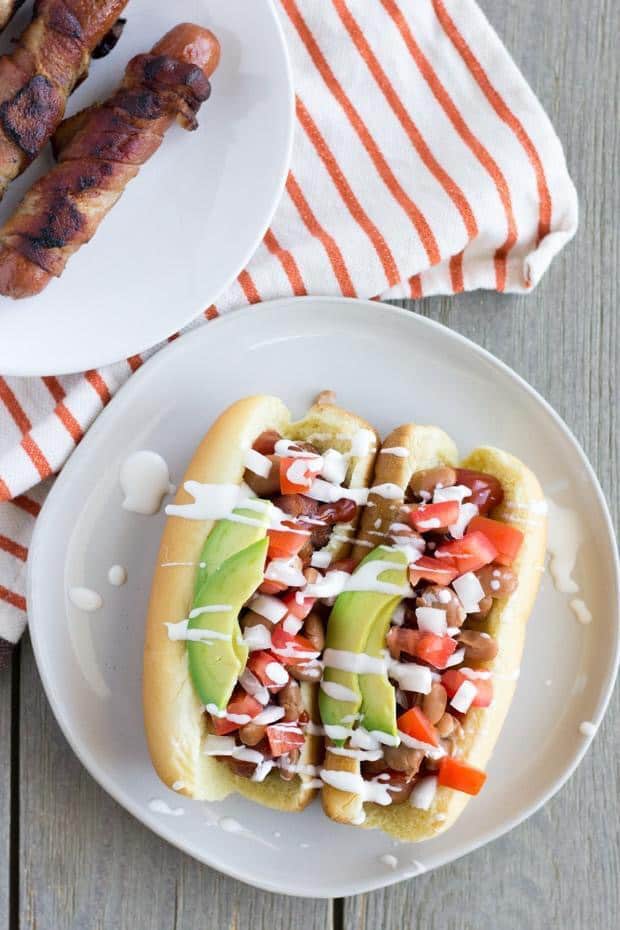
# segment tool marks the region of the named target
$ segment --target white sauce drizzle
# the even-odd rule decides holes
[[[139,450],[128,456],[121,466],[119,478],[124,497],[122,505],[123,509],[143,515],[152,515],[158,512],[164,496],[175,491],[175,487],[170,482],[168,466],[162,456],[155,452],[148,450]]]
[[[569,602],[570,607],[579,622],[584,625],[590,624],[592,621],[592,614],[584,601],[578,597]]]
[[[70,601],[80,610],[87,612],[94,612],[101,608],[103,604],[103,599],[99,593],[89,588],[80,586],[69,588],[68,594]]]
[[[179,807],[175,808],[171,808],[163,799],[153,798],[148,803],[149,809],[154,812],[174,816],[180,816],[184,814],[184,809]]]
[[[384,499],[391,500],[401,500],[404,495],[403,489],[397,484],[388,482],[383,484],[375,485],[370,488],[369,492]]]
[[[573,509],[561,507],[551,500],[547,500],[549,516],[547,548],[550,554],[549,569],[557,591],[568,594],[576,594],[579,590],[579,586],[571,576],[575,565],[578,551],[582,541],[582,531],[577,513]]]
[[[124,585],[127,580],[127,571],[125,567],[119,564],[110,567],[107,577],[110,584],[117,587]]]
[[[590,721],[582,721],[579,726],[579,730],[582,735],[589,737],[593,737],[596,732],[596,725]]]
[[[384,657],[374,657],[364,653],[360,654],[343,650],[339,650],[328,648],[324,650],[323,660],[324,668],[333,668],[348,672],[359,674],[385,674],[387,669],[387,663]]]
[[[356,703],[359,701],[359,694],[343,685],[336,682],[322,680],[320,684],[320,689],[331,698],[336,701]]]
[[[409,451],[407,448],[400,446],[394,446],[396,447],[383,448],[380,450],[380,454],[390,454],[398,457],[405,458],[409,456]]]
[[[385,854],[380,856],[379,857],[379,861],[390,869],[395,870],[398,865],[398,860],[396,856],[392,854]]]

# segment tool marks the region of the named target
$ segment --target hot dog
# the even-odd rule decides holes
[[[263,395],[239,400],[220,416],[197,448],[168,514],[153,580],[146,629],[143,688],[145,728],[152,761],[162,781],[189,797],[214,800],[236,791],[269,806],[287,810],[302,810],[314,795],[323,742],[318,736],[316,700],[326,611],[313,591],[318,582],[352,567],[341,562],[349,553],[359,515],[367,496],[378,439],[373,429],[363,420],[331,403],[315,403],[301,421],[294,422],[281,400]]]
[[[31,296],[40,292],[54,276],[61,275],[70,257],[93,236],[104,217],[121,196],[127,184],[159,147],[168,128],[177,120],[187,129],[196,129],[196,113],[210,93],[209,78],[219,62],[219,42],[209,30],[192,24],[182,24],[175,27],[156,44],[150,54],[138,55],[129,62],[122,85],[110,99],[73,117],[60,129],[56,143],[58,164],[32,186],[13,215],[0,230],[0,293],[15,298]]]
[[[86,4],[83,0],[37,0],[32,21],[23,33],[11,53],[0,57],[0,198],[4,195],[7,185],[22,172],[40,152],[62,119],[68,97],[78,82],[87,74],[92,51],[115,23],[128,0],[92,0]],[[12,4],[4,4],[4,14],[10,18]]]
[[[319,707],[328,742],[323,778],[323,808],[333,820],[379,828],[403,840],[418,841],[434,836],[453,824],[470,797],[481,789],[486,777],[484,770],[502,726],[514,692],[528,617],[535,599],[544,558],[546,528],[544,499],[537,478],[514,456],[488,446],[477,449],[459,466],[454,442],[437,427],[407,425],[394,430],[381,447],[353,558],[362,559],[346,592],[338,596],[328,622]]]

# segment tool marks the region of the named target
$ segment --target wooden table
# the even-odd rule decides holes
[[[505,837],[455,863],[382,892],[331,902],[284,898],[256,891],[202,866],[150,833],[105,794],[83,769],[60,734],[43,693],[27,640],[15,658],[11,674],[0,676],[0,927],[10,930],[125,930],[226,930],[297,930],[380,930],[526,930],[544,927],[607,930],[617,927],[620,898],[619,802],[620,790],[619,690],[590,752],[568,784],[546,807]],[[510,364],[545,396],[576,433],[598,473],[616,518],[620,501],[618,486],[619,385],[618,282],[620,195],[620,150],[618,130],[620,9],[609,0],[482,0],[483,6],[541,100],[565,145],[568,163],[580,195],[581,223],[577,238],[559,258],[532,297],[518,298],[476,293],[453,299],[428,299],[414,309],[464,333]]]

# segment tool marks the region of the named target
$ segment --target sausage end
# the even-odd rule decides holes
[[[152,50],[152,54],[159,55],[165,55],[200,67],[203,72],[207,77],[211,76],[217,67],[220,59],[220,43],[214,34],[206,28],[190,23],[182,23],[175,26],[159,40]]]
[[[12,248],[4,246],[0,248],[0,294],[15,299],[20,299],[37,295],[46,287],[52,276]]]

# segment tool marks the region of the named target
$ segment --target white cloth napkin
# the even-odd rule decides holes
[[[574,234],[577,223],[577,200],[559,141],[543,109],[474,0],[279,0],[279,13],[291,53],[296,94],[296,130],[292,163],[283,198],[260,247],[238,279],[193,326],[243,305],[283,296],[313,294],[392,298],[447,294],[479,288],[528,293],[537,283],[553,257]],[[33,525],[50,482],[44,481],[59,470],[103,406],[150,352],[102,369],[64,377],[0,378],[0,501],[0,578],[0,636],[7,644],[17,642],[26,622],[25,565]]]

